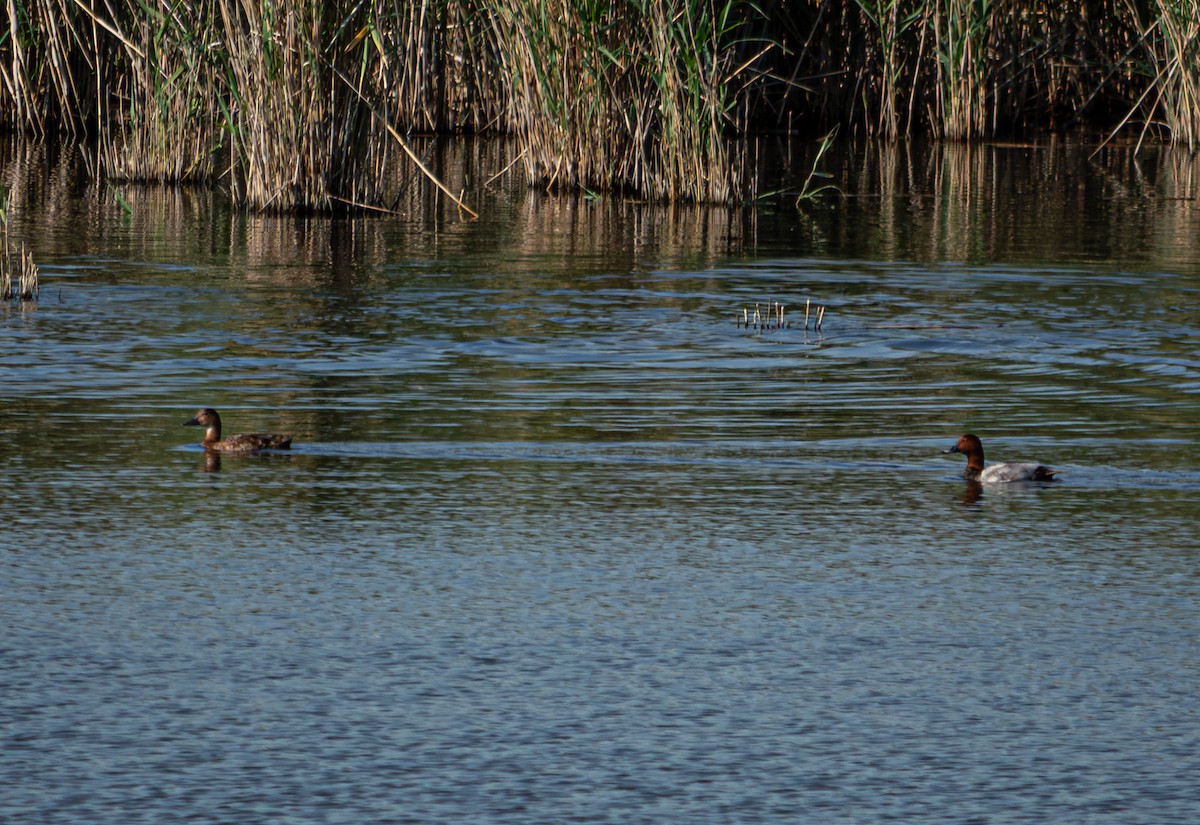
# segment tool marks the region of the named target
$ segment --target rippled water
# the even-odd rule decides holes
[[[607,206],[500,192],[477,224],[434,207],[410,219],[327,221],[230,216],[202,196],[130,191],[131,216],[95,194],[52,198],[55,176],[26,175],[23,231],[42,261],[43,300],[36,308],[0,310],[0,480],[6,521],[0,536],[0,820],[50,822],[699,822],[1196,822],[1200,758],[1197,516],[1200,509],[1200,206],[1171,188],[1140,199],[1099,198],[1043,158],[998,151],[965,196],[947,184],[796,209],[789,204],[734,215]],[[961,457],[940,455],[965,430],[980,433],[992,459],[1038,460],[1064,471],[1061,483],[978,489],[964,484]],[[291,454],[211,459],[180,424],[203,404],[221,409],[229,431],[288,431],[297,437]],[[743,308],[787,302],[792,327],[758,332],[735,323]],[[802,329],[804,301],[827,307],[822,330]],[[869,162],[848,157],[844,180]]]

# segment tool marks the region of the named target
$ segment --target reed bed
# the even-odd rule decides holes
[[[524,165],[531,185],[632,192],[655,200],[729,201],[739,199],[745,188],[744,167],[732,154],[725,136],[735,124],[730,110],[734,99],[728,84],[736,75],[736,50],[729,46],[730,34],[740,26],[739,3],[719,6],[706,0],[596,3],[585,0],[534,0],[496,9],[491,21],[514,130],[523,145]]]
[[[777,27],[792,45],[770,71],[794,80],[795,87],[784,96],[770,91],[762,97],[760,115],[783,125],[803,109],[823,129],[842,124],[861,134],[886,138],[923,134],[953,140],[974,140],[1047,129],[1088,128],[1101,131],[1124,123],[1153,124],[1167,140],[1192,147],[1200,110],[1200,0],[1071,0],[1054,3],[1032,0],[998,3],[985,0],[859,0],[852,4],[816,1],[789,5]]]
[[[898,139],[919,133],[959,142],[1043,129],[1123,130],[1200,150],[1200,0],[1017,0],[1004,4],[980,0],[810,0],[766,6],[742,0],[339,0],[8,0],[10,26],[0,41],[0,120],[10,128],[85,142],[96,178],[221,186],[236,202],[256,209],[324,211],[357,205],[389,209],[405,176],[433,174],[409,148],[412,133],[499,133],[514,136],[516,159],[530,185],[550,189],[618,192],[650,200],[730,203],[749,200],[755,193],[746,137],[766,130]]]

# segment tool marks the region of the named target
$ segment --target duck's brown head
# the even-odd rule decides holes
[[[202,426],[206,428],[205,436],[202,443],[208,443],[218,441],[220,437],[221,423],[219,415],[214,409],[208,408],[199,409],[195,416],[187,421],[183,422],[183,426]]]
[[[948,453],[960,452],[963,453],[971,453],[977,450],[982,452],[982,445],[980,439],[976,436],[972,434],[963,434],[958,439],[955,445],[943,452]]]
[[[967,457],[968,472],[973,471],[977,472],[982,470],[984,465],[984,451],[980,439],[972,434],[962,434],[954,445],[943,453],[964,453]]]
[[[185,426],[203,426],[207,427],[214,426],[220,426],[220,418],[218,414],[214,409],[208,408],[203,408],[198,410],[194,417],[182,423]]]

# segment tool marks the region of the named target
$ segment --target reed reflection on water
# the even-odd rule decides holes
[[[44,270],[41,305],[0,311],[0,474],[8,523],[0,538],[0,617],[6,629],[0,667],[0,819],[76,822],[235,819],[239,821],[791,821],[932,820],[1182,822],[1195,821],[1197,554],[1200,232],[1194,165],[1177,155],[1049,144],[849,153],[834,168],[848,197],[743,210],[662,209],[466,187],[486,217],[470,223],[416,185],[404,219],[286,218],[233,214],[202,192],[125,190],[131,213],[28,154],[4,161],[16,232],[33,247]],[[1045,461],[1064,473],[1056,484],[972,487],[942,449],[967,430],[982,435],[992,459]],[[294,433],[291,455],[207,455],[180,422],[200,406],[218,407],[233,430]],[[798,308],[807,298],[828,308],[822,329],[744,330],[734,319],[739,308],[776,299]]]

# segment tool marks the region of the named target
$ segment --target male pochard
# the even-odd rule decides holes
[[[210,408],[201,408],[191,420],[184,422],[183,426],[202,426],[206,428],[201,444],[205,449],[224,452],[249,452],[272,449],[290,449],[292,436],[269,434],[240,434],[221,440],[221,421],[217,412]]]
[[[962,476],[968,480],[985,483],[1002,483],[1022,481],[1053,481],[1057,471],[1036,463],[1008,463],[994,464],[985,468],[984,463],[984,450],[980,439],[972,434],[962,434],[956,444],[944,453],[964,453],[967,458],[967,467]]]

